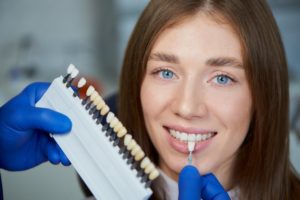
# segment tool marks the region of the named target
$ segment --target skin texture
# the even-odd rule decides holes
[[[141,99],[146,127],[152,141],[160,156],[159,161],[160,168],[174,180],[178,180],[178,173],[187,163],[188,152],[186,143],[173,138],[169,133],[169,128],[188,133],[204,134],[214,132],[215,136],[203,142],[198,142],[193,155],[193,163],[202,174],[214,173],[226,189],[231,189],[230,179],[236,155],[247,134],[252,114],[252,104],[250,91],[243,66],[243,60],[241,50],[241,45],[238,38],[229,24],[216,22],[212,17],[199,13],[180,22],[166,29],[160,34],[153,47],[147,64],[147,68],[141,89]]]

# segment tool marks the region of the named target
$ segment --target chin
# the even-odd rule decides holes
[[[177,181],[178,180],[178,176],[180,172],[188,163],[187,157],[185,158],[179,158],[175,156],[166,156],[167,158],[163,161],[161,162],[160,167],[168,176]]]

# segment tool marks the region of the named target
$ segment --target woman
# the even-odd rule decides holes
[[[152,0],[142,14],[135,28],[128,45],[121,76],[119,100],[119,118],[131,132],[149,156],[160,168],[164,174],[176,181],[181,168],[185,166],[188,153],[186,145],[187,136],[203,138],[197,143],[193,155],[194,165],[203,173],[213,172],[227,190],[231,190],[241,199],[300,199],[299,181],[289,161],[288,154],[289,145],[288,138],[288,81],[287,66],[283,48],[278,29],[271,12],[264,0],[233,0],[229,1],[205,0]],[[163,183],[153,184],[155,192],[154,198],[166,199]]]

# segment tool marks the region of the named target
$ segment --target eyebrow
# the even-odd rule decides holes
[[[243,70],[243,66],[241,62],[234,58],[228,57],[220,57],[218,58],[211,58],[206,61],[206,65],[216,67],[230,66],[233,67],[242,68]]]
[[[206,61],[206,65],[214,67],[233,66],[233,67],[242,68],[243,70],[243,66],[241,62],[234,58],[230,57],[218,57],[216,58],[211,58]],[[171,63],[175,64],[179,64],[180,63],[179,59],[176,55],[172,54],[162,53],[163,52],[158,52],[150,55],[149,60],[159,61]]]
[[[161,61],[175,64],[179,64],[179,59],[176,55],[163,53],[158,52],[158,53],[151,54],[149,58],[149,60]]]

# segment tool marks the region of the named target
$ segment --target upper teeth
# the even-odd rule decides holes
[[[211,132],[204,134],[188,134],[184,132],[181,132],[171,129],[170,128],[169,132],[173,137],[182,141],[187,142],[194,142],[203,141],[208,139],[212,137],[213,135],[214,137],[214,133],[212,132]]]

